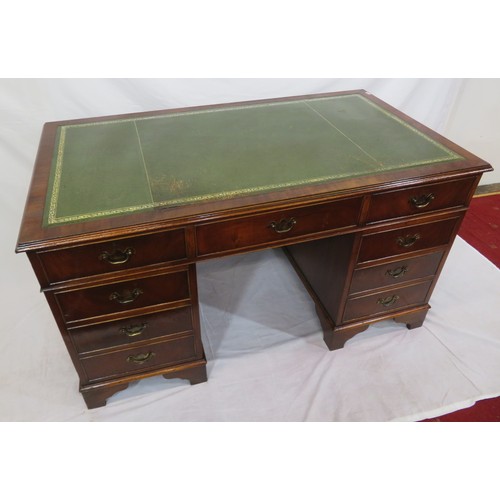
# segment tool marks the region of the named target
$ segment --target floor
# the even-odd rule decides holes
[[[499,267],[500,267],[500,183],[479,187],[458,234],[461,237]],[[500,422],[500,397],[475,402],[474,406],[424,421],[425,422]]]

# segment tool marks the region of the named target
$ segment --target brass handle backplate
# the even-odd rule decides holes
[[[292,217],[293,218],[286,219],[282,219],[278,222],[274,221],[271,222],[268,227],[274,230],[275,232],[280,234],[289,232],[296,224],[297,223],[296,219]]]
[[[385,274],[395,279],[396,279],[404,275],[408,271],[408,267],[404,265],[397,268],[387,270]]]
[[[117,292],[113,292],[109,297],[109,299],[114,301],[120,304],[127,304],[131,303],[139,297],[143,292],[140,288],[134,288],[131,292],[129,289],[125,290],[121,293]]]
[[[410,202],[414,207],[419,209],[427,207],[435,198],[434,194],[432,193],[427,193],[429,194],[425,194],[418,197],[414,197],[410,198]]]
[[[398,237],[396,241],[399,246],[406,248],[413,246],[416,242],[418,240],[422,237],[417,233],[413,235],[407,235],[403,237]]]
[[[146,362],[151,360],[155,355],[155,353],[151,351],[145,354],[131,355],[127,357],[127,362],[131,362],[135,364],[139,364],[140,365]]]
[[[113,265],[117,265],[126,263],[135,252],[134,248],[127,248],[124,250],[116,249],[111,253],[105,251],[99,255],[99,259],[107,262]]]
[[[144,331],[147,326],[147,322],[145,322],[141,324],[132,325],[125,327],[120,328],[120,333],[122,333],[129,337],[134,337],[140,335]]]
[[[394,304],[399,300],[399,296],[397,295],[392,295],[394,296],[390,296],[383,298],[379,298],[377,301],[377,303],[384,306],[384,307],[388,307]]]

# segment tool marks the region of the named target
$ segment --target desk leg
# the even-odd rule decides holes
[[[345,343],[357,334],[366,330],[370,325],[378,321],[392,319],[397,323],[405,323],[408,329],[414,329],[422,326],[430,306],[426,305],[414,311],[405,313],[396,313],[392,316],[388,315],[364,322],[336,326],[326,312],[322,308],[316,304],[316,311],[320,320],[323,330],[323,338],[329,350],[335,350],[344,347]]]
[[[95,388],[81,388],[80,391],[88,408],[88,409],[92,409],[102,407],[106,405],[107,399],[116,393],[126,389],[130,383],[124,383],[122,384],[118,384]]]
[[[105,406],[108,398],[118,392],[126,389],[131,382],[152,376],[162,375],[166,379],[188,379],[191,385],[207,382],[206,361],[203,355],[203,359],[186,364],[186,368],[179,368],[173,367],[160,369],[156,371],[128,376],[114,381],[105,382],[98,384],[79,387],[88,409],[92,409]]]
[[[430,306],[426,305],[424,308],[405,314],[403,314],[394,318],[394,321],[398,323],[405,323],[408,329],[412,329],[417,328],[422,326]]]
[[[162,374],[165,379],[181,378],[189,380],[191,385],[202,383],[207,381],[207,376],[206,367],[207,366],[203,365],[169,373]]]
[[[369,325],[368,323],[364,324],[341,326],[337,327],[323,308],[316,303],[316,311],[323,329],[323,339],[329,350],[335,350],[343,348],[346,342],[359,333],[367,329]]]

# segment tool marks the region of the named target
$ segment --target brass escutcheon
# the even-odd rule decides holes
[[[144,363],[150,360],[155,356],[154,352],[151,351],[145,354],[131,355],[127,357],[127,362],[131,362],[139,365]]]
[[[379,298],[377,301],[377,303],[384,306],[384,307],[388,307],[394,304],[399,300],[399,296],[397,295],[392,295],[394,296],[390,296],[383,298]]]
[[[296,224],[297,223],[296,219],[292,217],[293,218],[287,219],[282,219],[278,222],[274,221],[271,222],[268,227],[274,230],[275,232],[280,234],[289,232]]]
[[[111,253],[105,251],[99,255],[99,259],[107,262],[113,265],[117,265],[126,263],[135,252],[135,250],[129,247],[124,250],[116,249]]]
[[[403,237],[398,237],[396,241],[399,246],[406,248],[413,246],[416,242],[418,240],[422,237],[417,233],[413,235],[407,235]]]
[[[429,193],[429,194],[422,195],[418,197],[414,197],[410,198],[410,202],[414,207],[419,209],[427,207],[435,198],[434,194],[433,193]]]
[[[408,270],[408,267],[405,265],[399,267],[392,270],[391,269],[387,270],[385,274],[395,279],[399,278],[399,277],[404,275]]]
[[[109,297],[109,299],[114,301],[120,304],[125,304],[132,303],[137,297],[144,292],[138,288],[134,288],[131,292],[127,289],[121,293],[117,292],[113,292]]]
[[[121,327],[119,331],[129,337],[134,337],[140,335],[144,331],[147,326],[147,322],[143,322],[145,323],[135,325],[131,325],[127,327]]]

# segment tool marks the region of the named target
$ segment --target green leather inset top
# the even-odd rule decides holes
[[[200,201],[233,197],[244,194],[265,192],[286,187],[297,186],[458,159],[461,157],[360,95],[349,95],[184,112],[158,116],[59,126],[44,217],[44,225],[66,223]]]

